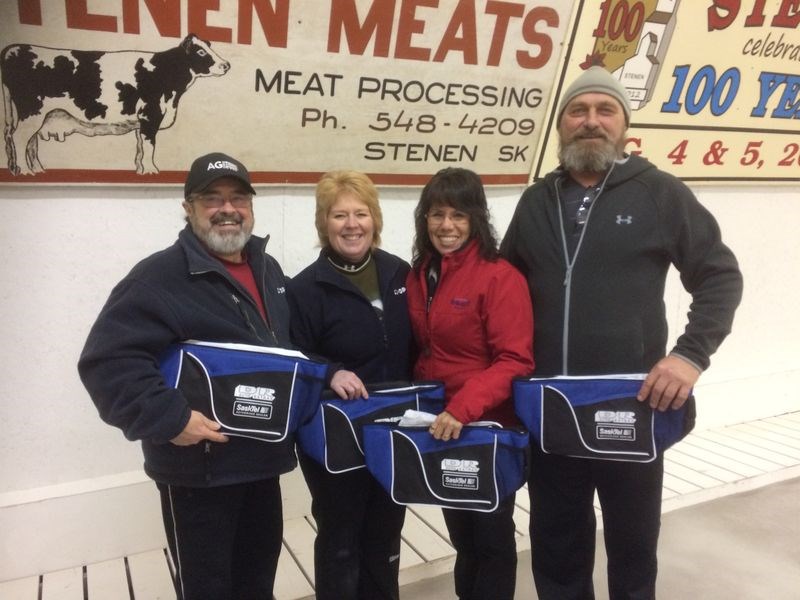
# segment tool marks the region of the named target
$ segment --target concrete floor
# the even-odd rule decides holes
[[[662,516],[657,593],[661,600],[800,600],[800,477],[751,491],[728,496],[668,513]],[[450,574],[401,587],[402,600],[445,600],[454,598],[452,576]],[[516,600],[536,600],[530,569],[530,551],[519,553]],[[598,536],[595,582],[597,600],[608,600],[605,572],[605,555],[600,532]]]

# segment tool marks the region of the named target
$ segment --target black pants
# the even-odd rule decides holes
[[[575,458],[545,454],[533,446],[529,484],[531,507],[530,527],[533,577],[540,600],[592,600],[594,596],[592,577],[594,567],[596,522],[593,504],[595,488],[602,508],[605,547],[608,558],[608,581],[611,600],[654,600],[657,569],[657,544],[660,527],[661,498],[663,478],[663,456],[650,463],[638,463]]]
[[[180,600],[271,600],[278,560],[281,548],[283,527],[281,493],[278,477],[247,483],[205,488],[194,488],[157,484],[161,497],[162,513],[169,547],[176,569],[176,588]]]
[[[398,580],[401,533],[405,516],[405,507],[395,503],[365,468],[340,474],[331,474],[314,460],[299,452],[300,465],[312,496],[312,513],[317,525],[317,535],[314,546],[315,588],[317,600],[397,600],[399,596]]]
[[[494,513],[485,513],[463,510],[443,509],[443,514],[452,544],[457,552],[454,573],[456,595],[461,600],[510,600],[514,599],[517,560],[514,522],[513,518],[514,504],[514,495],[502,502]]]

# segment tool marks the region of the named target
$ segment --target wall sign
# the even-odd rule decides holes
[[[243,160],[257,183],[310,183],[331,168],[353,168],[370,173],[379,184],[421,184],[442,167],[460,165],[477,171],[487,184],[525,184],[529,179],[574,2],[570,1],[446,0],[116,0],[99,3],[80,0],[19,0],[0,7],[0,36],[6,136],[0,183],[110,183],[138,184],[179,183],[194,156],[219,149]]]
[[[585,68],[595,63],[604,66],[626,86],[633,109],[626,147],[628,152],[641,153],[659,167],[691,182],[800,182],[800,6],[796,0],[642,0],[604,0],[600,2],[579,2],[570,38],[572,43],[556,85],[555,97]],[[538,179],[557,165],[557,137],[551,113],[533,174]]]
[[[113,183],[143,185],[181,182],[193,157],[217,149],[242,158],[259,184],[314,183],[326,169],[351,168],[366,171],[380,184],[420,185],[441,167],[460,165],[476,170],[488,185],[524,184],[556,167],[557,136],[552,111],[563,88],[589,65],[601,64],[625,84],[634,109],[626,147],[689,182],[795,182],[800,180],[800,8],[795,0],[254,0],[17,0],[0,6],[0,41],[6,135],[0,163],[0,183]]]

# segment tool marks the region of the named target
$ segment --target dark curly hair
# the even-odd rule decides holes
[[[434,175],[424,187],[414,213],[415,225],[415,234],[412,255],[412,265],[416,270],[430,257],[437,254],[428,233],[427,215],[432,208],[438,206],[451,207],[468,215],[470,226],[470,240],[477,239],[480,256],[487,260],[496,261],[499,255],[497,248],[498,242],[495,230],[491,224],[486,196],[480,177],[471,170],[451,167],[441,170]]]

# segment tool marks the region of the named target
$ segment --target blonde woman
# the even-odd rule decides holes
[[[410,266],[400,258],[379,249],[382,217],[376,188],[365,174],[354,171],[334,171],[323,175],[316,188],[316,227],[322,249],[317,260],[292,279],[288,287],[291,312],[291,334],[294,343],[303,351],[321,356],[353,372],[366,384],[411,379],[411,333],[407,311],[405,281]],[[406,509],[395,504],[365,469],[335,475],[299,451],[301,467],[312,496],[312,510],[318,529],[315,545],[315,584],[317,600],[369,600],[398,599],[399,542]],[[341,396],[350,390],[336,390]]]

